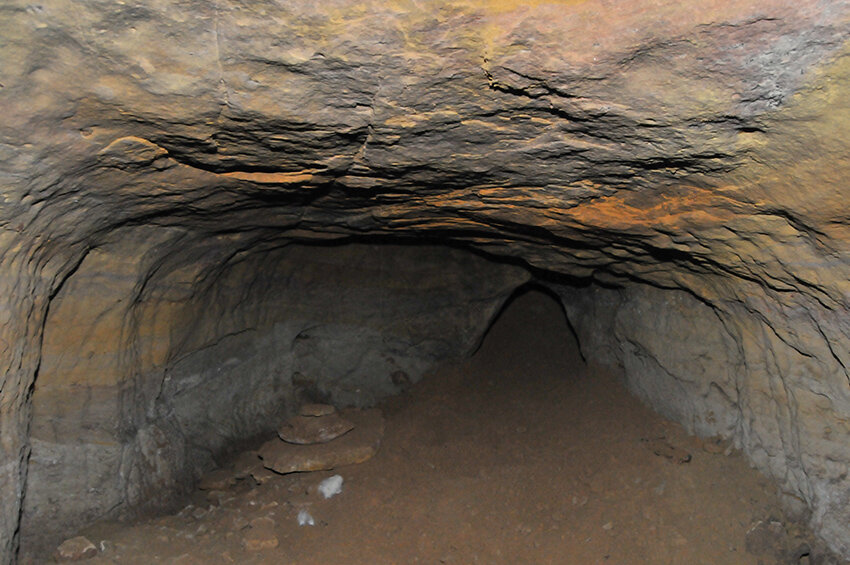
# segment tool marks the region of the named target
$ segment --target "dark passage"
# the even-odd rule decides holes
[[[564,378],[572,378],[584,373],[586,368],[575,334],[571,328],[560,303],[547,289],[530,284],[518,290],[508,301],[496,317],[485,335],[480,348],[475,355],[473,361],[478,370],[512,380],[521,380],[523,376],[558,375]]]

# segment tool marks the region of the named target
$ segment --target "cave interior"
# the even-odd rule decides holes
[[[831,551],[850,557],[850,220],[845,199],[850,166],[850,6],[847,2],[764,0],[701,2],[359,2],[111,2],[31,4],[14,0],[0,7],[0,110],[0,446],[0,562],[12,561],[29,547],[53,546],[85,523],[171,510],[179,496],[243,445],[271,432],[304,401],[368,407],[404,391],[441,366],[471,357],[511,297],[531,286],[555,299],[590,371],[610,371],[637,398],[694,435],[726,439],[779,488]]]

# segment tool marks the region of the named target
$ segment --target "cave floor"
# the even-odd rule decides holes
[[[724,444],[695,438],[643,406],[612,377],[588,372],[576,351],[560,312],[547,303],[548,297],[530,294],[517,299],[492,328],[479,352],[471,360],[431,375],[402,395],[382,404],[387,428],[379,454],[363,464],[322,472],[279,475],[261,484],[249,479],[238,482],[223,496],[198,491],[183,511],[132,525],[101,523],[83,533],[106,549],[90,563],[249,563],[350,564],[369,563],[748,564],[784,562],[774,551],[797,547],[811,536],[805,529],[784,519],[771,483],[749,467],[741,455]],[[252,520],[267,517],[274,522],[265,534],[271,547],[250,551],[244,545]],[[343,493],[326,500],[315,491],[319,481],[336,473],[344,478]],[[747,532],[761,520],[784,533],[780,535],[751,535],[747,551]],[[307,507],[317,523],[313,526],[298,526],[296,515]]]

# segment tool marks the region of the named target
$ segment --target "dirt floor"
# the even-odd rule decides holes
[[[530,293],[515,300],[492,328],[479,352],[469,361],[431,375],[407,393],[384,403],[385,433],[379,453],[369,461],[328,472],[276,475],[261,484],[248,477],[222,492],[198,491],[182,512],[133,525],[101,524],[82,532],[103,550],[88,563],[271,564],[388,564],[392,563],[521,564],[717,564],[834,563],[831,559],[794,551],[812,541],[807,530],[784,519],[771,483],[750,468],[741,455],[724,444],[688,436],[679,426],[659,417],[628,394],[614,378],[587,372],[557,304],[541,293]],[[320,481],[336,473],[344,478],[342,493],[326,500],[315,490]],[[316,525],[298,526],[298,511],[308,510]]]

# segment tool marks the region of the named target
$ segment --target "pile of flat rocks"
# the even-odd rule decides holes
[[[308,404],[301,407],[298,414],[286,422],[278,431],[278,438],[265,443],[258,452],[265,468],[281,474],[310,471],[329,470],[341,466],[361,463],[371,458],[379,449],[384,429],[384,419],[379,409],[358,410],[351,409],[338,412],[333,406],[321,404]]]

